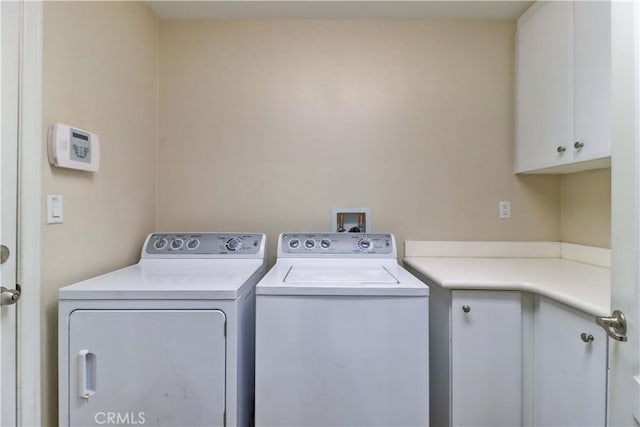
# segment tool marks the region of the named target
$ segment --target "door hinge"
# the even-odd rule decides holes
[[[226,408],[223,413],[223,426],[226,426]]]
[[[227,322],[225,319],[224,326],[224,336],[226,339],[227,335]]]

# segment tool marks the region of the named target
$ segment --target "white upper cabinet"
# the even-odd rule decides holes
[[[574,142],[584,143],[582,149],[574,151],[574,161],[579,162],[611,156],[611,147],[612,129],[611,120],[612,108],[611,67],[610,4],[606,2],[576,2],[574,8]]]
[[[516,132],[515,173],[532,172],[563,173],[609,166],[611,149],[611,111],[610,2],[537,2],[518,21],[516,63]]]
[[[573,76],[572,69],[573,31],[573,5],[568,2],[550,2],[533,6],[518,22],[517,45],[517,61],[516,172],[522,172],[561,164],[567,156],[567,152],[557,152],[557,146],[566,147],[573,137],[572,121],[573,113]]]

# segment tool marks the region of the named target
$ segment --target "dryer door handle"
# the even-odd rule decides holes
[[[88,399],[96,393],[96,355],[87,349],[83,349],[78,354],[78,383],[79,397],[83,399]]]

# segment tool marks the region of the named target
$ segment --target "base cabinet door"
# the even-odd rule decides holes
[[[544,297],[538,297],[535,315],[535,360],[534,426],[581,426],[606,426],[607,355],[608,339],[605,332],[595,324],[594,317]]]
[[[522,424],[522,334],[521,293],[508,291],[461,291],[451,291],[451,426],[516,426]]]

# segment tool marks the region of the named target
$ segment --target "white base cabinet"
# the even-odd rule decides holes
[[[429,282],[431,291],[430,304],[430,427],[465,426],[491,427],[500,426],[564,426],[606,426],[606,413],[608,353],[608,339],[605,332],[595,324],[594,317],[547,298],[517,291],[487,290],[450,290]]]
[[[593,317],[547,298],[538,296],[535,309],[534,426],[572,426],[581,427],[606,425],[607,354],[608,338],[605,332],[595,324]]]
[[[452,419],[451,426],[512,426],[521,424],[521,394],[522,390],[521,377],[522,368],[521,319],[521,292],[495,291],[452,291],[451,302],[451,396]]]
[[[521,324],[521,296],[520,292],[461,290],[450,291],[432,285],[430,317],[430,397],[430,426],[513,426],[521,424],[522,363]]]

